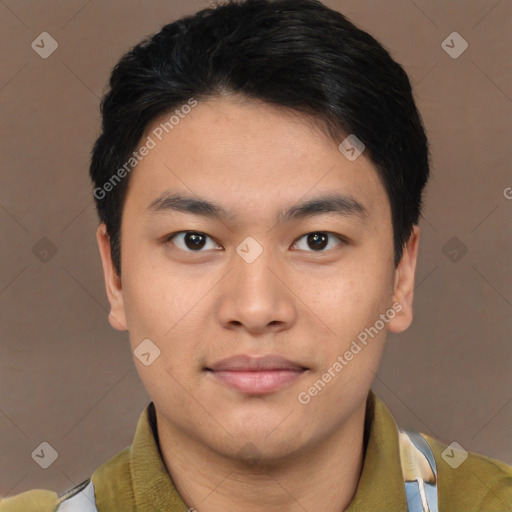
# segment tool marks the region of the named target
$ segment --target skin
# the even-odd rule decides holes
[[[162,354],[148,367],[134,357],[138,373],[156,407],[159,439],[166,467],[185,503],[201,512],[233,510],[257,511],[345,510],[355,494],[363,462],[363,435],[366,398],[382,357],[387,330],[400,333],[410,326],[419,231],[416,225],[398,267],[394,269],[391,213],[388,198],[375,169],[364,153],[351,163],[310,119],[263,103],[248,102],[235,97],[223,97],[201,102],[140,162],[130,176],[121,229],[122,279],[114,272],[105,225],[100,225],[97,234],[114,328],[128,331],[132,350],[149,337]],[[308,368],[298,379],[275,392],[259,396],[243,394],[217,381],[203,367],[237,354],[265,355],[277,354]],[[324,214],[278,224],[275,215],[298,202],[335,191],[355,198],[368,210],[365,217]],[[298,402],[298,393],[308,390],[347,349],[360,332],[371,326],[395,303],[403,309],[306,405]],[[219,204],[233,215],[223,221],[177,212],[149,213],[146,208],[165,191],[194,195]],[[198,252],[186,245],[183,234],[164,242],[166,235],[186,231],[198,231],[208,235],[206,245]],[[235,249],[250,235],[264,250],[252,264],[241,258]],[[329,245],[319,251],[304,236],[314,232],[342,234],[344,242],[329,234]],[[158,118],[149,128],[146,135],[163,120]]]

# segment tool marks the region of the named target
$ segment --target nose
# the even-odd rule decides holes
[[[233,267],[223,282],[223,286],[218,311],[219,320],[225,328],[245,330],[253,334],[258,334],[271,331],[276,332],[290,328],[296,320],[297,315],[296,304],[297,299],[294,294],[289,271],[286,271],[285,262],[279,260],[268,250],[264,250],[253,262],[236,253],[233,259]]]

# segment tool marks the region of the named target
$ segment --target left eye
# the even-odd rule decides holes
[[[299,242],[295,242],[294,246],[297,246],[301,240],[305,239],[307,245],[313,248],[313,252],[325,252],[324,250],[329,244],[328,237],[333,237],[337,239],[341,243],[345,243],[340,236],[331,233],[323,232],[313,232],[305,235],[299,238]],[[300,250],[306,250],[308,249],[301,248],[299,247]]]

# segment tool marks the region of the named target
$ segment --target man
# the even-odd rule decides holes
[[[172,23],[125,55],[114,69],[102,106],[103,132],[95,144],[90,170],[100,222],[97,234],[114,328],[128,331],[136,367],[152,400],[140,417],[133,444],[99,467],[88,480],[61,497],[50,491],[34,490],[2,501],[0,511],[118,512],[179,511],[433,511],[455,512],[512,510],[512,467],[473,452],[457,468],[441,457],[446,446],[427,435],[400,431],[386,407],[370,388],[382,357],[387,331],[402,332],[411,324],[422,193],[429,174],[428,140],[405,72],[379,43],[338,13],[313,0],[250,0],[226,3]]]

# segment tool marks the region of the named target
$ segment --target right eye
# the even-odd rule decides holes
[[[201,250],[207,245],[207,238],[212,241],[212,247],[209,249],[215,249],[219,247],[213,239],[204,233],[195,231],[181,231],[167,236],[164,242],[170,242],[178,248],[187,252],[206,252]],[[177,242],[173,241],[175,238]]]

